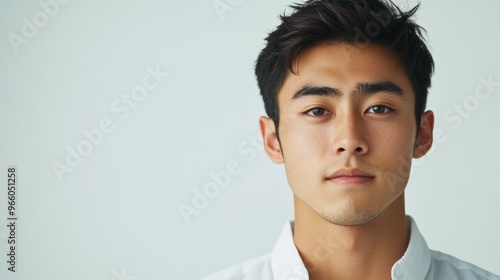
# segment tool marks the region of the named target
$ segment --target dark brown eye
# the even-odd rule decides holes
[[[389,107],[381,105],[377,105],[372,107],[367,111],[377,114],[382,114],[390,112],[392,110]]]
[[[313,116],[319,117],[330,113],[326,110],[326,109],[318,107],[314,108],[313,108],[307,111],[306,114]]]

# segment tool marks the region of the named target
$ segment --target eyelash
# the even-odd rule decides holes
[[[319,117],[327,115],[325,114],[324,113],[327,112],[329,113],[327,114],[331,114],[331,112],[330,112],[326,109],[321,107],[316,107],[312,108],[306,111],[304,114],[307,115],[314,117]],[[319,115],[315,115],[310,112],[314,111],[315,110],[322,110],[323,114]]]
[[[306,115],[308,115],[314,117],[321,117],[327,115],[332,114],[331,112],[324,108],[320,107],[314,107],[303,113]],[[371,107],[366,111],[369,111],[376,107],[378,107],[383,108],[385,112],[381,113],[377,113],[373,112],[375,114],[385,114],[389,113],[393,111],[393,109],[387,106],[383,105],[375,105]],[[324,113],[320,115],[315,115],[310,112],[314,111],[315,110],[320,110]]]
[[[385,109],[385,112],[383,113],[374,113],[377,114],[386,114],[393,111],[393,109],[387,106],[383,105],[375,105],[371,107],[367,110],[369,111],[374,108],[376,107],[380,107]]]

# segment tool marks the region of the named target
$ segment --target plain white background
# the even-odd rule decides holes
[[[7,272],[7,227],[0,226],[0,279],[114,279],[197,279],[241,261],[270,251],[284,223],[293,217],[292,197],[282,166],[274,165],[252,140],[258,137],[257,120],[264,112],[253,72],[254,61],[263,45],[266,34],[278,24],[278,17],[292,1],[238,1],[234,0],[166,1],[72,1],[49,8],[50,16],[37,1],[4,1],[0,2],[0,149],[0,183],[7,185],[7,166],[14,165],[18,167],[18,241],[16,273]],[[490,0],[460,3],[450,0],[433,1],[424,0],[416,20],[427,29],[430,47],[437,64],[428,106],[436,115],[436,126],[443,134],[429,156],[414,164],[412,176],[406,192],[408,213],[414,217],[431,248],[446,252],[500,274],[500,207],[499,158],[500,128],[498,116],[500,85],[492,87],[489,96],[481,100],[474,96],[482,78],[500,82],[499,2]],[[212,174],[226,169],[236,169],[226,187],[215,193],[187,223],[179,211],[181,205],[193,206],[193,197],[214,180]],[[84,131],[95,132],[102,120],[114,129],[89,147]],[[67,165],[68,151],[79,148],[87,154],[79,160],[75,159],[58,180],[53,164]],[[0,225],[7,224],[6,186],[0,192]],[[170,74],[148,81],[148,68]],[[214,7],[214,3],[231,7],[221,14]],[[139,92],[145,78],[152,90]],[[417,2],[399,2],[405,10]],[[458,106],[465,108],[462,114],[455,111]],[[133,93],[137,100],[126,103]],[[36,29],[24,27],[32,23]]]

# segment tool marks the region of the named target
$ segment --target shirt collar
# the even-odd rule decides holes
[[[428,247],[415,222],[411,216],[407,216],[407,223],[410,228],[410,239],[407,250],[405,252],[402,258],[393,265],[391,272],[393,279],[402,280],[424,279],[429,269],[431,261],[431,252]]]
[[[391,271],[392,279],[399,280],[403,280],[424,279],[429,269],[431,260],[431,253],[415,222],[411,216],[407,216],[407,224],[410,229],[410,239],[409,244],[402,258],[397,261],[393,266]],[[309,280],[308,274],[296,247],[293,240],[293,220],[286,223],[271,254],[271,263],[273,275],[273,279],[279,280],[292,279]]]
[[[298,252],[293,240],[293,230],[294,222],[292,221],[286,223],[271,254],[271,264],[273,275],[273,279],[277,280],[294,279],[307,280],[309,279],[307,271]]]

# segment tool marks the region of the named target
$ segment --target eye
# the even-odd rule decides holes
[[[370,107],[368,110],[368,112],[378,114],[383,114],[388,113],[392,111],[392,109],[386,106],[382,105],[377,105]]]
[[[323,108],[319,107],[315,107],[305,112],[305,114],[312,116],[318,117],[331,114],[329,111]]]

